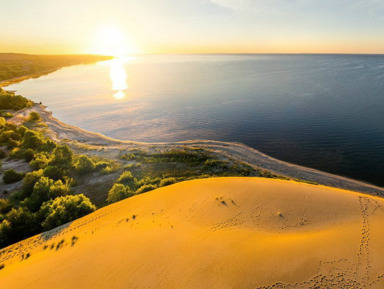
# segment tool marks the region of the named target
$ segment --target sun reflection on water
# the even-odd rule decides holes
[[[124,67],[124,60],[120,58],[116,58],[112,60],[111,59],[110,70],[110,77],[112,81],[112,90],[116,92],[113,95],[114,98],[118,100],[124,99],[126,96],[125,90],[126,91],[128,87],[127,80],[127,74]]]

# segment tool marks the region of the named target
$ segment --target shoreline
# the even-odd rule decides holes
[[[0,88],[4,88],[10,85],[24,81],[30,79],[38,78],[42,76],[47,75],[54,72],[59,70],[63,68],[65,66],[61,66],[61,67],[54,68],[46,70],[39,72],[34,73],[16,77],[9,79],[1,81],[0,82]]]
[[[32,108],[24,109],[19,112],[10,120],[17,123],[24,121],[25,117],[32,111],[36,111],[40,114],[43,121],[47,126],[45,133],[58,142],[70,145],[73,149],[91,154],[113,158],[116,158],[122,150],[131,149],[159,150],[164,151],[171,149],[184,148],[201,148],[222,157],[246,163],[251,167],[265,170],[277,175],[306,182],[311,182],[330,187],[349,190],[376,196],[384,196],[384,188],[360,181],[355,180],[310,168],[285,162],[272,157],[241,143],[204,140],[191,140],[179,142],[159,143],[150,143],[120,140],[111,138],[98,133],[87,131],[78,127],[72,126],[65,123],[56,118],[48,111],[44,105],[36,104]]]

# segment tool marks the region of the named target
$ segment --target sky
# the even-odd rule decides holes
[[[384,54],[384,0],[185,0],[22,0],[0,0],[1,13],[0,20],[0,52],[12,52],[42,54],[67,54],[90,53],[113,54],[156,53],[373,53]]]

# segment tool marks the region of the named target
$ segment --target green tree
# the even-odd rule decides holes
[[[5,109],[19,110],[27,107],[31,107],[32,106],[32,102],[20,95],[16,95],[12,92],[7,91],[3,90],[0,90],[0,109],[7,110]]]
[[[137,180],[133,177],[131,172],[129,171],[124,171],[117,180],[116,182],[120,184],[123,184],[127,186],[131,189],[132,189],[136,188],[137,182]]]
[[[46,201],[50,199],[49,195],[50,191],[50,187],[52,186],[54,182],[53,180],[46,177],[41,177],[35,184],[33,188],[33,190],[30,196],[23,201],[22,204],[23,205],[27,206],[30,210],[35,212],[39,210],[40,206]]]
[[[14,208],[6,214],[6,218],[9,222],[11,227],[11,232],[9,233],[9,237],[10,241],[15,242],[21,240],[34,234],[39,231],[39,225],[36,218],[36,215],[30,212],[27,208],[23,207]]]
[[[46,168],[47,165],[49,161],[49,156],[44,152],[40,153],[38,153],[34,155],[34,158],[31,162],[30,160],[30,165],[33,169],[37,170]]]
[[[48,197],[51,199],[53,199],[57,197],[68,195],[70,194],[70,186],[68,183],[64,183],[60,180],[58,180],[51,185],[49,190]]]
[[[60,197],[49,201],[43,204],[41,208],[41,213],[45,218],[42,225],[45,230],[49,230],[86,215],[96,210],[96,207],[91,202],[88,198],[81,194],[76,196],[71,195]]]
[[[4,247],[11,243],[10,240],[11,236],[11,223],[7,220],[6,219],[1,222],[0,223],[0,248]]]
[[[43,139],[35,132],[30,130],[27,130],[24,134],[22,142],[22,147],[27,149],[28,148],[37,150],[41,150],[42,147],[44,142],[43,143]]]
[[[57,146],[53,151],[53,156],[50,162],[49,163],[50,166],[56,166],[65,169],[70,169],[72,166],[72,159],[73,153],[71,149],[66,145],[62,146]]]
[[[8,213],[8,212],[11,208],[12,207],[10,202],[8,200],[4,199],[0,199],[0,214],[4,214]]]
[[[80,155],[75,165],[76,171],[80,174],[85,174],[90,172],[94,170],[95,169],[95,165],[93,161],[88,157],[85,155]]]
[[[32,194],[22,203],[25,205],[32,211],[37,211],[44,202],[54,198],[64,196],[70,194],[70,186],[66,183],[64,184],[61,180],[55,181],[46,177],[41,177],[36,183],[33,188]]]
[[[6,170],[3,175],[3,180],[5,184],[8,184],[17,182],[23,179],[24,175],[23,173],[19,173],[13,170],[14,169],[8,169],[10,170]]]
[[[68,173],[69,172],[68,169],[60,168],[62,167],[49,165],[44,169],[43,174],[43,175],[54,180],[60,180],[58,179],[64,180],[64,179]]]
[[[37,182],[43,175],[43,170],[37,170],[39,171],[35,171],[27,173],[24,178],[22,186],[22,196],[21,196],[23,199],[30,196],[32,193],[34,187]]]
[[[111,204],[127,198],[133,195],[133,192],[126,186],[122,184],[117,183],[115,184],[114,184],[110,191],[108,193],[107,202]]]

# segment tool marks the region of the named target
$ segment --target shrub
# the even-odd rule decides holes
[[[131,172],[129,171],[124,171],[117,180],[116,182],[120,184],[123,184],[131,188],[132,189],[136,187],[137,180],[133,177]]]
[[[28,150],[23,150],[22,158],[27,162],[30,162],[34,157],[34,151],[31,149],[26,149]]]
[[[49,198],[53,199],[57,197],[64,196],[70,194],[70,186],[67,182],[65,183],[64,183],[60,180],[59,180],[55,182],[50,186],[48,196]]]
[[[36,122],[41,120],[41,117],[39,113],[34,111],[32,111],[29,115],[27,120],[31,122]]]
[[[43,141],[43,140],[37,133],[30,130],[29,130],[24,133],[24,134],[22,142],[22,146],[27,149],[30,148],[30,149],[41,150],[42,147],[44,142]]]
[[[120,159],[125,160],[133,160],[137,157],[135,155],[131,153],[132,154],[124,154],[120,156]]]
[[[65,179],[63,178],[67,175],[67,171],[57,166],[54,166],[50,165],[46,167],[43,172],[43,175],[54,180]]]
[[[107,166],[108,168],[109,162],[104,161],[100,161],[95,164],[95,169],[97,170],[101,170],[106,168]]]
[[[26,206],[32,211],[37,211],[43,203],[44,202],[50,199],[49,195],[50,191],[50,187],[52,186],[54,181],[53,180],[46,177],[41,177],[35,184],[33,188],[33,190],[30,196],[23,201],[22,204]]]
[[[6,144],[8,149],[12,149],[18,147],[20,144],[20,142],[16,140],[10,138],[10,139],[7,140]]]
[[[140,168],[142,166],[141,163],[136,163],[132,164],[128,164],[123,167],[123,169],[128,170],[134,169],[136,168]]]
[[[10,118],[12,118],[14,115],[13,114],[9,112],[6,112],[2,114],[3,117],[7,119]]]
[[[19,141],[20,139],[21,141],[21,135],[16,132],[12,130],[8,130],[8,131],[3,132],[3,136],[7,139],[11,139]]]
[[[168,178],[162,179],[159,185],[161,187],[170,185],[175,183],[176,181],[177,180],[173,177]]]
[[[35,151],[29,148],[28,149],[15,147],[11,152],[10,155],[10,157],[18,159],[22,159],[27,162],[30,162],[34,157]]]
[[[140,187],[140,188],[136,190],[136,194],[140,194],[153,190],[157,188],[157,186],[152,184],[146,184],[148,185],[144,185]]]
[[[110,174],[116,171],[117,169],[117,168],[111,165],[107,165],[106,167],[101,170],[101,173],[106,174]]]
[[[95,165],[93,161],[88,157],[85,155],[81,155],[78,159],[76,164],[75,165],[76,171],[80,174],[85,174],[91,172],[95,169]]]
[[[6,122],[4,117],[0,117],[0,127],[4,127]]]
[[[22,193],[21,198],[23,199],[30,196],[33,190],[34,186],[39,179],[43,176],[43,170],[38,170],[40,171],[35,171],[27,173],[24,178],[22,186]]]
[[[209,159],[205,161],[204,164],[205,167],[211,168],[219,166],[222,163],[218,160],[213,159]]]
[[[0,92],[0,109],[6,109],[19,110],[27,107],[31,107],[32,106],[32,102],[20,95],[16,95],[13,93],[8,91],[2,90]]]
[[[122,184],[116,183],[116,185],[115,183],[109,192],[108,193],[107,203],[113,203],[124,199],[129,197],[133,195],[133,193],[129,188]]]
[[[16,128],[16,132],[22,136],[22,138],[27,130],[28,132],[28,128],[22,125]]]
[[[0,223],[0,248],[3,247],[4,247],[10,243],[11,224],[8,220],[7,220],[6,219],[1,222]]]
[[[136,182],[136,187],[140,187],[144,185],[148,185],[149,184],[158,186],[160,184],[161,180],[160,178],[156,178],[146,177],[142,179],[141,180]]]
[[[10,229],[8,226],[7,230],[9,230],[7,234],[9,241],[14,242],[21,240],[25,238],[38,232],[39,228],[39,225],[37,221],[36,215],[30,212],[27,208],[23,207],[14,208],[6,214],[6,219],[10,224]]]
[[[46,139],[42,146],[41,150],[49,153],[53,151],[56,147],[57,146],[56,143],[48,139],[47,141]]]
[[[42,226],[45,230],[49,230],[56,227],[72,221],[95,211],[96,209],[95,205],[86,197],[81,194],[75,196],[71,195],[63,196],[47,202],[42,205],[41,210],[41,214],[44,218],[44,221],[42,222]]]
[[[11,209],[11,205],[9,201],[5,199],[0,199],[0,214],[5,214]]]
[[[72,159],[73,153],[71,149],[66,145],[62,146],[56,146],[56,147],[53,151],[53,156],[50,162],[49,163],[50,166],[56,166],[60,168],[66,169],[70,169],[72,166]]]
[[[34,155],[34,159],[29,163],[32,168],[36,170],[42,169],[46,168],[49,161],[49,159],[46,153],[38,153]]]
[[[14,169],[9,169],[4,172],[3,179],[4,183],[7,184],[14,183],[19,181],[23,179],[24,175],[23,173],[19,173],[13,170]]]

